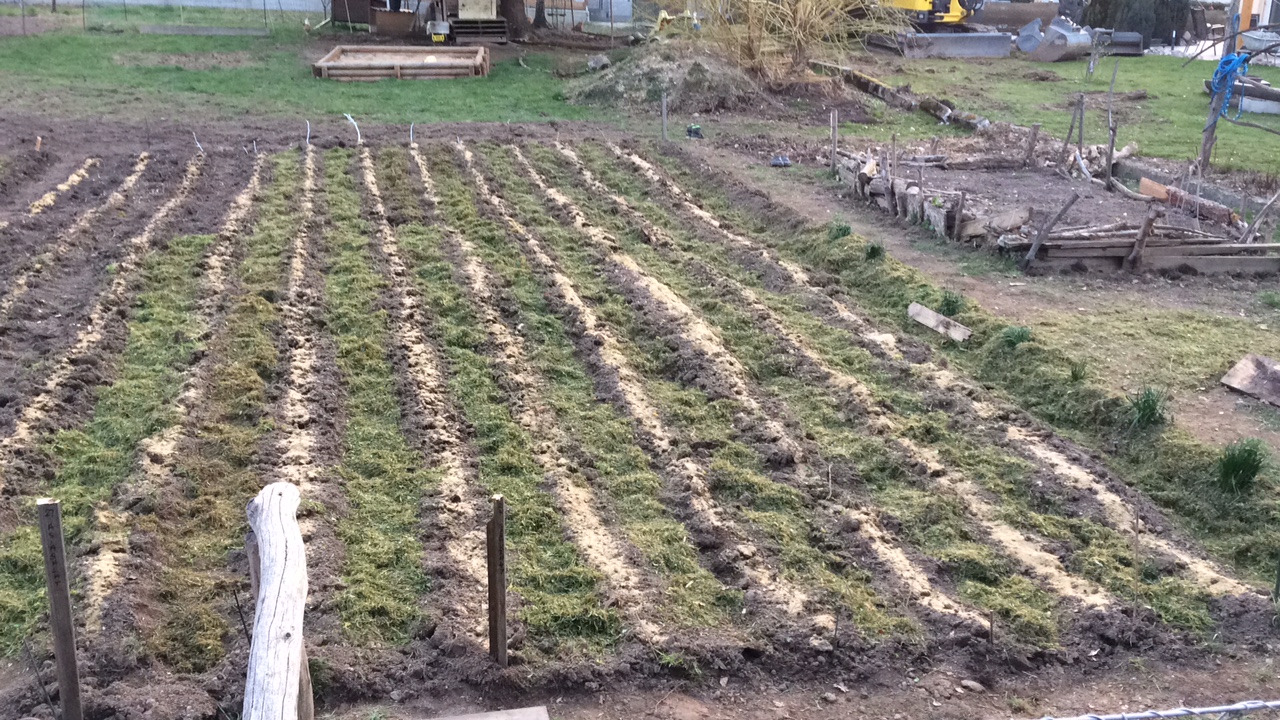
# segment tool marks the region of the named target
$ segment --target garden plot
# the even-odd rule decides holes
[[[265,483],[282,479],[300,486],[311,587],[305,631],[313,681],[322,700],[427,693],[458,681],[554,685],[627,675],[696,678],[703,672],[811,675],[913,662],[983,664],[988,674],[1194,645],[1212,634],[1236,644],[1267,627],[1272,608],[1252,574],[1225,567],[1095,456],[984,389],[881,313],[839,270],[884,261],[837,228],[757,225],[707,199],[730,190],[692,182],[675,157],[608,143],[502,142],[463,136],[449,143],[292,149],[269,155],[112,155],[71,169],[112,170],[98,195],[59,194],[46,211],[57,223],[20,222],[31,260],[11,259],[0,303],[0,355],[13,378],[0,427],[5,504],[0,520],[0,649],[16,658],[25,640],[46,647],[34,498],[63,500],[91,697],[119,712],[151,703],[235,707],[248,645],[239,613],[249,611],[244,506]],[[485,655],[483,533],[487,495],[507,498],[512,669],[494,668]],[[33,708],[40,698],[20,688],[15,706]],[[56,295],[61,318],[40,315]],[[1016,347],[988,363],[1017,363]]]

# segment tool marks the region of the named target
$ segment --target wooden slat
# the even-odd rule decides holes
[[[493,712],[451,716],[436,720],[549,720],[549,716],[545,706],[497,711]]]
[[[953,339],[958,342],[963,342],[971,336],[971,330],[963,325],[935,312],[919,303],[911,303],[908,309],[908,314],[911,319]]]
[[[1280,257],[1236,256],[1232,257],[1178,256],[1161,255],[1150,257],[1144,260],[1144,267],[1151,269],[1173,269],[1185,264],[1202,273],[1226,273],[1230,272],[1251,273],[1269,273],[1280,272]]]
[[[1152,255],[1164,254],[1169,255],[1221,255],[1225,256],[1248,255],[1265,255],[1280,252],[1280,244],[1249,244],[1233,243],[1231,244],[1206,244],[1171,246],[1153,246],[1149,244],[1147,248],[1147,254]]]

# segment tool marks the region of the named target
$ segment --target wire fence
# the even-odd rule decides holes
[[[0,15],[22,15],[33,32],[80,29],[88,31],[114,32],[137,31],[147,33],[163,34],[177,28],[210,28],[209,34],[219,34],[215,29],[255,30],[259,32],[269,32],[282,26],[301,27],[304,18],[309,17],[313,24],[327,16],[326,0],[0,0]]]

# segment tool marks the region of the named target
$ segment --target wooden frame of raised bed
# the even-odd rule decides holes
[[[342,45],[335,48],[313,65],[314,76],[342,81],[374,81],[391,78],[400,79],[444,79],[487,76],[490,69],[489,49],[482,47],[356,46]]]
[[[882,149],[879,156],[836,150],[836,174],[868,203],[910,223],[924,225],[943,238],[972,245],[981,245],[1018,258],[1024,268],[1045,271],[1078,270],[1181,271],[1199,273],[1270,274],[1280,272],[1280,243],[1239,241],[1246,226],[1231,209],[1169,187],[1159,194],[1144,185],[1150,195],[1129,191],[1134,211],[1152,215],[1147,223],[1125,222],[1052,228],[1037,242],[1039,223],[1032,222],[1032,210],[1026,203],[1013,207],[991,207],[990,197],[985,211],[973,210],[972,194],[967,207],[963,191],[923,186],[918,168],[1016,170],[1054,176],[1029,150],[1004,156],[952,158],[942,155],[903,155]],[[1205,219],[1212,232],[1159,222],[1157,218],[1175,210]],[[1103,181],[1091,176],[1087,179],[1065,180],[1102,186]]]

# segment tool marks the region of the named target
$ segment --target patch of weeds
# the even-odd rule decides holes
[[[609,646],[619,637],[622,625],[617,610],[602,605],[603,579],[566,540],[554,498],[543,488],[543,471],[533,458],[531,440],[512,416],[507,396],[496,380],[501,374],[491,357],[488,337],[462,291],[443,252],[442,226],[434,224],[402,235],[401,241],[426,305],[438,322],[435,332],[448,363],[449,387],[475,432],[475,441],[479,454],[479,478],[489,492],[503,493],[510,506],[508,525],[509,568],[512,591],[521,597],[520,615],[529,630],[533,648],[562,657],[575,646],[595,653]],[[443,219],[471,239],[477,246],[508,242],[504,229],[478,216],[476,201],[448,149],[436,146],[427,156],[440,194]]]
[[[1164,425],[1168,419],[1168,410],[1169,396],[1166,391],[1150,387],[1144,387],[1128,398],[1131,427],[1136,430],[1144,430]]]
[[[230,271],[241,292],[232,296],[222,326],[208,349],[219,361],[213,366],[199,418],[200,435],[184,442],[177,457],[176,471],[186,490],[169,498],[142,522],[162,538],[161,546],[169,549],[160,582],[160,596],[163,603],[160,626],[150,643],[153,651],[174,669],[198,672],[213,666],[223,657],[222,639],[232,626],[227,621],[231,593],[239,591],[243,579],[227,570],[226,555],[242,543],[247,527],[243,506],[261,487],[257,464],[259,443],[274,426],[266,412],[268,384],[277,377],[279,358],[272,331],[279,318],[278,307],[266,297],[282,297],[285,283],[285,249],[301,223],[294,201],[299,182],[298,153],[281,153],[271,163],[273,176],[256,199],[254,231],[244,240],[245,258]]]
[[[696,659],[680,652],[661,652],[658,658],[658,662],[661,667],[671,674],[690,679],[698,679],[702,677],[703,672]]]
[[[866,245],[864,253],[864,259],[869,262],[881,261],[886,255],[883,245],[874,242]]]
[[[410,640],[409,630],[420,620],[419,598],[430,586],[422,568],[422,547],[418,537],[418,510],[423,492],[437,486],[439,473],[423,470],[423,457],[411,447],[401,430],[401,414],[394,372],[389,360],[390,324],[386,311],[377,306],[387,283],[373,270],[372,225],[364,220],[360,193],[352,173],[354,152],[333,149],[326,154],[326,180],[321,207],[327,207],[331,219],[324,240],[331,262],[325,286],[329,330],[336,344],[336,361],[346,393],[347,423],[339,472],[351,509],[337,523],[337,533],[346,547],[342,575],[347,587],[337,593],[336,602],[346,632],[355,642],[365,644],[400,644]]]
[[[1024,343],[1031,341],[1033,336],[1032,332],[1029,327],[1021,326],[1011,326],[1004,329],[1001,334],[1001,338],[1005,346],[1010,349],[1015,348]]]
[[[1237,440],[1225,447],[1222,451],[1217,464],[1217,486],[1222,492],[1237,495],[1251,493],[1259,475],[1269,463],[1269,454],[1264,442],[1255,438]]]
[[[829,240],[833,241],[848,237],[852,234],[852,227],[847,223],[838,221],[833,223],[829,226],[827,235]]]
[[[1257,299],[1261,304],[1271,309],[1280,310],[1280,292],[1269,290],[1258,292]]]
[[[950,290],[944,290],[942,299],[939,305],[939,313],[952,319],[966,309],[966,301],[963,295]]]
[[[1082,360],[1075,360],[1070,363],[1068,375],[1069,381],[1073,383],[1082,383],[1088,379],[1088,364]]]

